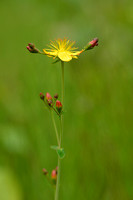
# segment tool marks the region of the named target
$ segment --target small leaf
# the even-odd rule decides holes
[[[50,147],[52,148],[50,149],[56,150],[57,153],[60,159],[63,159],[65,157],[65,153],[64,148],[59,148],[59,146],[54,145]]]
[[[58,150],[60,148],[58,146],[54,145],[50,147],[52,148],[50,149]]]
[[[63,159],[65,156],[65,152],[63,148],[59,149],[57,149],[57,153],[60,159]]]

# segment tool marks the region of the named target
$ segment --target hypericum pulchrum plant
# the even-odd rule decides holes
[[[77,48],[76,48],[72,46],[76,43],[75,42],[65,39],[62,40],[60,39],[51,42],[48,49],[43,49],[43,52],[37,49],[34,44],[30,43],[28,44],[27,49],[32,53],[38,53],[43,55],[47,55],[48,57],[52,57],[55,61],[52,63],[61,62],[61,72],[62,78],[61,82],[62,92],[61,101],[58,100],[58,94],[55,94],[53,98],[49,93],[44,94],[40,92],[40,97],[48,109],[51,114],[51,116],[54,127],[57,140],[57,144],[56,146],[52,146],[52,149],[56,150],[58,157],[58,163],[57,167],[53,170],[52,171],[51,176],[50,178],[47,169],[43,169],[43,172],[46,177],[51,184],[55,186],[55,200],[59,200],[59,196],[60,176],[61,171],[60,169],[61,159],[63,159],[65,155],[64,148],[63,150],[62,143],[63,129],[64,101],[64,62],[68,62],[72,60],[72,58],[78,58],[79,55],[84,52],[93,48],[98,45],[98,40],[99,39],[95,38],[86,45],[81,51],[77,51]],[[60,122],[60,130],[57,129],[56,122],[54,118],[54,111],[56,114]]]

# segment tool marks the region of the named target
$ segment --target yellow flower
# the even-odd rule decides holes
[[[74,42],[69,40],[63,39],[64,40],[59,39],[58,40],[52,41],[51,42],[49,46],[49,49],[43,49],[45,55],[50,56],[48,57],[58,58],[62,61],[68,62],[74,58],[79,58],[77,57],[81,52],[82,54],[83,50],[81,51],[76,51],[77,48],[76,48],[72,46],[76,43]]]

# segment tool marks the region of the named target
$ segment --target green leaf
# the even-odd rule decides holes
[[[63,159],[65,157],[65,153],[64,148],[59,148],[58,146],[54,145],[50,147],[52,148],[50,149],[56,150],[57,153],[60,159]]]
[[[64,148],[60,148],[62,149],[57,149],[57,153],[60,159],[63,159],[65,157],[65,153]]]

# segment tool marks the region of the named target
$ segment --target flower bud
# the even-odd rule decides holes
[[[89,50],[95,47],[96,46],[98,46],[98,40],[100,39],[97,38],[95,38],[87,44],[88,45],[84,47],[84,51]]]
[[[58,99],[56,102],[56,108],[59,113],[61,113],[62,109],[62,105],[60,101]]]
[[[35,47],[35,45],[31,43],[28,44],[31,49],[34,49]]]
[[[43,93],[40,93],[40,97],[43,101],[44,100],[44,96],[45,97]]]
[[[36,48],[34,44],[30,43],[29,43],[27,47],[25,48],[27,48],[29,52],[34,53],[40,53],[40,51]]]
[[[47,175],[48,173],[48,172],[44,167],[43,170],[42,170],[44,175]]]
[[[54,168],[54,170],[52,170],[51,177],[54,181],[55,180],[57,179],[57,172]]]
[[[98,46],[98,41],[99,39],[98,38],[94,38],[91,42],[88,43],[91,44],[91,47]]]
[[[54,99],[58,99],[58,95],[57,92],[54,96]]]
[[[54,168],[54,170],[52,170],[51,175],[52,182],[55,186],[56,185],[57,179],[57,172]]]
[[[46,99],[47,101],[51,99],[52,101],[52,98],[50,94],[48,93],[46,93]]]

